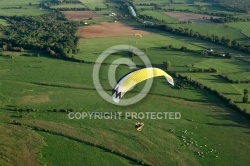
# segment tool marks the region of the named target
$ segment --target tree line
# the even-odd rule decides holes
[[[178,88],[181,89],[185,88],[186,85],[189,84],[193,85],[201,89],[207,90],[208,91],[212,94],[216,95],[218,97],[228,106],[233,109],[240,112],[240,113],[249,118],[250,118],[250,113],[244,108],[239,107],[234,101],[218,91],[199,82],[194,80],[187,76],[184,76],[180,74],[176,74],[175,77],[178,78],[182,79],[182,80],[184,83],[179,82],[178,84]],[[248,97],[249,91],[246,89],[244,89],[243,94],[242,103],[249,103],[249,95]]]
[[[250,11],[250,1],[248,0],[205,0],[208,1],[213,1],[214,5],[225,8],[232,11],[242,12],[246,12],[246,13]]]
[[[0,37],[0,47],[4,50],[14,50],[12,49],[20,50],[24,49],[33,50],[41,50],[50,55],[54,57],[58,57],[62,58],[65,57],[69,57],[69,54],[76,53],[80,50],[77,49],[78,37],[75,36],[78,26],[79,22],[67,21],[61,13],[55,11],[51,13],[39,16],[0,16],[9,22],[11,26],[0,27],[2,34]]]
[[[166,25],[162,24],[158,25],[156,24],[157,25],[147,26],[149,27],[159,29],[161,30],[170,32],[175,34],[187,36],[194,37],[204,40],[212,42],[219,44],[236,49],[243,52],[250,53],[250,45],[238,42],[239,41],[229,39],[224,37],[220,37],[216,35],[205,35],[201,34],[198,32],[191,29],[187,28],[180,27],[176,28],[169,25]]]

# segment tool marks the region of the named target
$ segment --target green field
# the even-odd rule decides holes
[[[166,4],[170,2],[170,0],[156,0],[153,2],[149,0],[135,0],[135,2],[133,3],[137,4],[144,3],[148,4],[152,3],[159,4]]]
[[[250,23],[248,22],[240,22],[238,23],[228,23],[225,25],[232,27],[236,29],[241,29],[245,31],[246,33],[250,33],[250,25],[249,27]]]
[[[8,25],[8,22],[6,20],[2,19],[0,19],[0,24],[3,25]]]
[[[93,3],[100,2],[104,2],[104,0],[80,0],[81,2],[86,3]]]
[[[94,10],[97,8],[104,8],[104,9],[108,7],[102,2],[97,2],[95,3],[85,3],[83,4],[89,8],[89,9]]]
[[[0,3],[0,15],[40,15],[48,13],[49,11],[45,9],[39,9],[38,3],[45,2],[45,0],[37,0],[30,2],[32,1],[26,0],[19,1],[13,0],[1,0]],[[31,5],[28,4],[31,3]]]
[[[105,9],[98,11],[94,11],[97,13],[101,15],[108,15],[112,13],[121,14],[127,14],[127,11],[121,10],[114,8],[115,9],[109,8],[105,8]]]
[[[164,13],[156,11],[151,11],[148,10],[140,12],[141,15],[153,16],[151,17],[156,18],[160,21],[162,21],[162,20],[168,23],[179,23],[179,21],[169,16],[164,14]]]
[[[57,9],[64,8],[82,8],[87,7],[82,4],[78,3],[67,3],[65,4],[60,4],[52,6],[50,7],[53,8],[59,8]]]
[[[0,6],[3,7],[9,6],[7,7],[14,6],[18,6],[27,5],[31,2],[33,4],[38,4],[42,2],[44,2],[47,0],[32,0],[34,1],[26,0],[19,1],[13,0],[1,0],[0,2]]]
[[[204,10],[201,8],[200,10],[199,8],[192,5],[188,5],[179,4],[175,5],[171,5],[163,7],[163,9],[170,10],[172,9],[177,10],[181,10],[194,11],[192,12],[196,11]]]
[[[197,74],[183,73],[183,75],[190,77],[195,80],[207,86],[212,88],[228,97],[238,104],[241,108],[245,108],[249,113],[250,111],[250,105],[242,103],[243,91],[244,89],[248,89],[249,88],[249,84],[248,83],[244,83],[238,84],[229,83],[218,75],[219,74],[225,75],[229,77],[229,78],[233,80],[236,79],[247,80],[247,75],[249,78],[248,67],[248,63],[240,61],[234,60],[214,59],[210,59],[197,63],[195,63],[194,67],[207,68],[214,68],[218,70],[218,74]]]
[[[228,38],[232,40],[234,39],[237,41],[244,42],[248,40],[246,36],[242,34],[240,29],[229,26],[226,24],[180,24],[174,24],[171,26],[178,28],[176,27],[188,28],[198,32],[201,34],[206,35],[211,35],[209,36],[215,35],[221,37],[219,38],[223,37]],[[238,22],[237,24],[239,24]],[[243,25],[242,27],[244,27]]]
[[[226,76],[231,80],[236,81],[246,81],[250,80],[250,73],[248,72],[238,72],[234,73],[230,73],[225,75]]]
[[[135,4],[136,9],[138,10],[142,9],[151,10],[155,8],[152,6],[147,6],[139,5]]]
[[[153,4],[156,4],[162,8],[160,9],[168,10],[187,11],[196,13],[197,12],[207,12],[218,13],[218,12],[226,14],[237,14],[237,16],[241,17],[245,17],[245,18],[249,17],[249,14],[245,14],[241,12],[229,10],[216,5],[208,1],[204,1],[184,0],[173,0],[171,4],[171,1],[169,0],[165,1],[161,0],[158,0],[153,2],[149,0],[138,0],[134,2],[134,3],[137,9],[151,10],[155,10]]]
[[[26,7],[24,7],[20,9],[1,9],[0,11],[0,15],[9,15],[7,16],[14,15],[40,15],[45,14],[51,12],[48,10],[44,9],[40,9],[36,7],[32,7],[28,6]]]
[[[28,108],[33,107],[38,108],[41,112],[33,113],[21,113],[23,118],[18,120],[28,123],[32,119],[32,125],[36,125],[49,130],[57,131],[78,137],[86,141],[95,142],[128,155],[132,153],[135,158],[154,165],[165,165],[167,162],[170,166],[175,163],[192,165],[197,164],[208,165],[221,163],[222,164],[236,164],[236,160],[228,160],[236,155],[242,163],[250,162],[242,153],[250,148],[248,144],[234,144],[235,138],[241,142],[249,139],[248,135],[249,129],[240,124],[249,125],[249,122],[243,118],[240,114],[221,105],[220,100],[206,92],[196,89],[191,86],[184,90],[180,90],[172,88],[164,83],[162,78],[155,79],[153,87],[150,93],[144,100],[133,106],[125,107],[119,107],[106,103],[97,93],[93,88],[91,76],[92,65],[83,64],[79,64],[41,57],[16,57],[13,59],[0,57],[1,69],[0,67],[1,87],[1,101],[5,104],[2,108],[4,110],[13,106],[21,108]],[[124,119],[107,121],[108,120],[69,120],[66,113],[49,113],[44,110],[59,108],[72,108],[81,111],[107,111],[111,112],[118,111],[133,111],[137,112],[142,111],[168,111],[181,112],[182,116],[182,120],[142,120],[146,125],[144,130],[140,133],[135,132],[133,128],[135,120],[128,120]],[[87,157],[96,151],[96,155],[103,155],[103,160],[96,162],[94,157],[87,160],[90,164],[107,163],[114,161],[125,164],[128,162],[110,154],[104,155],[97,149],[89,147],[89,151],[85,151],[87,147],[81,148],[84,144],[73,142],[65,138],[40,133],[47,145],[41,152],[42,156],[41,161],[48,163],[60,163],[65,160],[72,163],[76,162],[64,156],[70,157],[71,154],[54,153],[59,149],[63,150],[59,145],[60,143],[66,145],[62,148],[71,149],[74,153],[74,159]],[[180,138],[184,129],[194,133],[193,135],[186,135],[187,139],[193,138],[201,146],[207,145],[207,147],[185,146]],[[201,158],[196,155],[197,151],[206,151],[210,149],[215,149],[219,152],[218,159],[215,157],[218,153],[212,153]],[[187,56],[187,59],[183,59],[183,65],[195,62],[187,55],[183,54],[179,54],[180,58]],[[17,114],[14,112],[1,112],[4,117]],[[104,73],[102,81],[105,87],[110,88],[107,84],[106,76]],[[124,73],[128,71],[126,68],[120,68],[118,78]],[[169,59],[175,64],[172,55],[166,54],[164,58]],[[224,120],[223,116],[229,116],[233,121]],[[106,73],[109,68],[104,66],[101,72]],[[150,101],[154,101],[155,105],[159,106],[156,110]],[[67,126],[74,127],[67,133]],[[154,154],[155,161],[148,159]],[[134,92],[140,91],[140,86],[134,90]],[[39,81],[48,85],[39,85]],[[74,131],[82,133],[74,135]],[[52,144],[53,140],[58,140],[58,142]],[[169,131],[175,129],[174,134]],[[132,91],[128,96],[134,95]],[[194,122],[189,120],[194,118]],[[228,129],[228,125],[233,126]],[[177,154],[179,158],[174,158]],[[223,137],[219,136],[223,133]],[[219,128],[217,124],[221,125]]]
[[[131,165],[131,162],[124,159],[120,157],[118,157],[109,153],[103,153],[103,151],[97,148],[86,145],[83,144],[60,136],[55,136],[50,134],[44,133],[40,132],[42,133],[40,133],[46,143],[47,146],[42,149],[42,152],[47,155],[44,155],[43,162],[49,165],[55,165],[56,162],[58,166],[59,165],[78,165],[83,163],[86,165],[114,165],[114,166],[118,164],[121,165]],[[68,149],[74,149],[75,153],[73,153]],[[93,163],[98,157],[98,161],[94,164]]]
[[[248,22],[238,22],[236,23],[227,23],[226,25],[230,27],[234,28],[238,31],[240,31],[242,35],[244,35],[245,38],[250,35],[250,23]],[[249,40],[247,40],[247,44],[249,44]]]
[[[101,53],[101,52],[110,47],[116,45],[121,45],[125,43],[136,47],[143,50],[147,49],[151,50],[150,49],[155,47],[159,48],[165,46],[172,45],[177,48],[184,46],[190,49],[197,50],[202,50],[202,48],[197,46],[192,45],[182,41],[177,40],[173,38],[166,36],[159,35],[155,34],[151,34],[149,35],[145,35],[141,38],[138,39],[131,35],[132,36],[119,37],[115,37],[109,38],[113,40],[108,41],[110,42],[104,42],[108,39],[106,38],[101,38],[85,39],[81,39],[78,46],[81,51],[77,54],[73,55],[77,58],[82,59],[89,61],[95,61],[95,60]],[[96,47],[96,43],[99,43],[97,49]],[[157,55],[159,51],[156,51],[155,55]],[[157,42],[155,41],[159,40],[162,42]]]

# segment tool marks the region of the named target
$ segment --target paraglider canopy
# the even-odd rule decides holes
[[[139,36],[137,37],[142,37],[142,35],[138,33],[134,34],[135,37]]]
[[[112,97],[113,101],[117,103],[118,103],[124,94],[131,89],[137,84],[147,79],[160,76],[165,76],[165,77],[170,84],[174,86],[174,83],[173,78],[164,71],[158,68],[149,67],[151,68],[146,68],[134,71],[127,74],[122,77],[115,86],[113,90]]]

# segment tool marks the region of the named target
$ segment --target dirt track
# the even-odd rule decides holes
[[[130,26],[117,22],[110,23],[106,22],[104,22],[99,24],[90,26],[83,26],[78,28],[77,34],[79,37],[86,38],[104,37],[121,36],[132,36],[137,33],[142,34],[140,35],[149,34],[149,32],[140,29],[136,29]]]

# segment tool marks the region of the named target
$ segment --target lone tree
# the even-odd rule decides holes
[[[248,96],[249,91],[246,89],[244,89],[244,95],[242,99],[243,104],[244,103],[248,103],[249,101],[249,94]]]
[[[246,89],[244,89],[244,95],[248,95],[249,91]]]
[[[164,61],[163,63],[167,71],[171,66],[171,63],[168,61]]]
[[[249,96],[248,95],[244,95],[242,101],[244,103],[248,103],[249,101]]]

